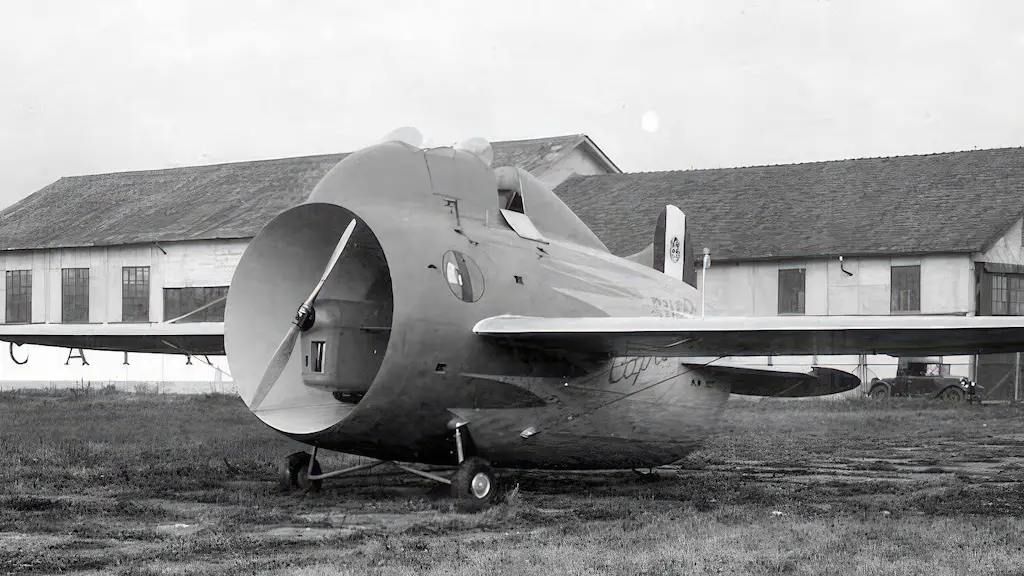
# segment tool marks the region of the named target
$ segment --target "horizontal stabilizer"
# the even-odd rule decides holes
[[[796,372],[746,366],[710,365],[686,365],[692,368],[697,369],[706,374],[730,383],[731,394],[767,397],[808,397],[830,395],[849,391],[857,388],[862,383],[857,376],[840,370],[824,367],[812,367],[809,373]]]
[[[571,317],[551,318],[504,315],[484,319],[475,325],[474,332],[482,336],[535,347],[624,356],[730,356],[874,354],[905,355],[936,355],[987,354],[1024,351],[1024,316],[815,316],[678,318],[656,317]]]

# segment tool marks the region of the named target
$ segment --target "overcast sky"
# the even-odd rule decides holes
[[[476,134],[495,141],[585,132],[625,171],[737,166],[1024,145],[1024,3],[1013,0],[686,0],[600,2],[594,0],[456,1],[143,0],[0,0],[0,205],[6,206],[61,176],[347,151],[372,143],[394,127],[414,124],[434,144],[448,144]]]

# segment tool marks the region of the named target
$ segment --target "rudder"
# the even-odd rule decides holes
[[[694,257],[693,247],[687,224],[686,216],[677,206],[667,204],[660,214],[655,228],[654,255],[653,260],[654,268],[674,278],[680,279],[696,288]]]

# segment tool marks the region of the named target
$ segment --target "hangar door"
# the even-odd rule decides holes
[[[979,276],[977,284],[977,309],[981,315],[1024,315],[1024,266],[1007,264],[984,263],[983,267],[976,264],[976,269]],[[977,381],[985,387],[985,400],[996,400],[1011,401],[1024,399],[1024,390],[1020,390],[1022,376],[1021,353],[979,355],[977,366]]]

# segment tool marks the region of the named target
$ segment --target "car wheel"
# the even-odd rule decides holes
[[[884,400],[890,396],[890,392],[888,387],[884,385],[878,385],[871,389],[870,394],[870,398],[878,400]]]
[[[966,396],[965,392],[961,389],[952,387],[946,389],[940,394],[940,398],[947,401],[954,402],[963,402]]]

